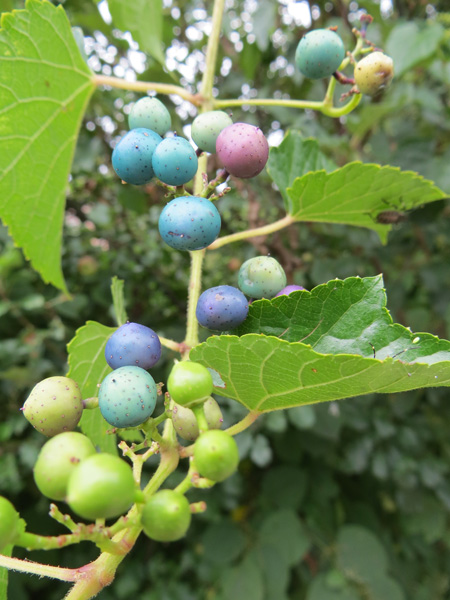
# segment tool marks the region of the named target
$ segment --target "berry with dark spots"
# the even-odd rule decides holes
[[[162,211],[159,220],[159,231],[164,241],[171,247],[178,250],[189,251],[202,249],[210,245],[219,236],[221,225],[220,215],[214,204],[208,199],[195,196],[182,196],[174,199],[167,204]]]
[[[118,428],[133,427],[141,424],[151,416],[155,407],[157,396],[157,389],[153,377],[145,370],[136,366],[125,366],[117,369],[105,377],[99,389],[98,397],[101,414],[108,423]]]
[[[144,533],[151,539],[161,542],[166,542],[175,541],[184,537],[191,523],[191,515],[189,503],[184,495],[171,489],[165,489],[157,492],[148,500],[144,506],[142,513],[142,524]]]
[[[175,136],[163,140],[156,149],[153,155],[152,164],[155,175],[164,183],[177,186],[185,184],[193,178],[197,171],[198,165],[198,159],[195,151],[189,142],[183,138]]]
[[[199,363],[188,361],[184,361],[175,364],[170,373],[167,382],[167,389],[173,401],[182,406],[189,407],[199,405],[209,398],[213,389],[213,380],[211,374],[208,369]]]
[[[377,51],[369,54],[360,60],[356,65],[354,72],[355,82],[360,92],[366,95],[375,96],[385,90],[390,84],[394,75],[393,59],[381,52]]]
[[[171,126],[171,117],[169,112],[163,103],[158,99],[154,97],[142,97],[133,106],[129,115],[128,120],[130,129],[139,128],[144,128],[152,130],[162,136],[170,130]]]
[[[38,488],[43,495],[53,500],[63,500],[66,496],[69,477],[80,462],[96,452],[95,448],[90,439],[81,433],[77,432],[63,432],[48,440],[41,449],[34,467],[33,471],[35,482]]]
[[[196,309],[196,316],[199,323],[206,328],[215,331],[224,331],[233,329],[237,327],[246,319],[248,312],[248,301],[242,292],[233,286],[221,285],[206,290],[200,295]]]
[[[265,256],[258,256],[245,261],[241,266],[238,277],[238,285],[241,291],[248,296],[254,299],[267,298],[272,298],[282,289],[286,286],[286,276],[284,270],[277,260],[271,257]]]
[[[268,143],[262,131],[257,127],[244,123],[235,123],[222,130],[217,138],[216,145],[216,151],[219,159],[227,171],[232,175],[239,178],[250,178],[255,176],[261,172],[267,163],[269,152],[269,148]]]
[[[46,436],[51,437],[63,432],[74,430],[80,421],[83,409],[81,392],[77,383],[72,379],[62,376],[54,376],[43,380],[34,387],[24,404],[22,409],[25,417],[33,427]]]
[[[116,145],[112,154],[112,165],[116,174],[120,177],[122,181],[135,185],[142,185],[148,183],[155,175],[152,165],[152,158],[155,151],[162,140],[161,136],[154,131],[144,128],[137,128],[131,130],[122,137]]]
[[[345,56],[345,48],[342,40],[338,34],[328,29],[316,29],[305,34],[300,41],[297,47],[295,55],[295,61],[298,68],[303,75],[310,79],[319,79],[329,77],[338,69]]]
[[[194,454],[195,464],[201,476],[211,479],[212,481],[219,482],[223,481],[235,472],[239,463],[239,452],[236,442],[232,436],[228,435],[225,431],[213,430],[208,430],[200,435],[194,445]]]
[[[223,111],[210,111],[198,115],[193,121],[191,129],[191,136],[197,146],[202,150],[211,153],[216,153],[216,140],[221,131],[233,123],[231,117]]]
[[[108,364],[111,368],[116,369],[123,366],[138,366],[144,369],[148,369],[154,366],[159,360],[161,356],[161,344],[158,336],[151,328],[134,322],[127,322],[116,330],[106,342],[105,351],[105,357]]]
[[[285,287],[276,294],[275,296],[288,295],[295,291],[305,290],[304,286],[294,285],[293,284]]]
[[[192,410],[175,403],[172,408],[172,421],[177,434],[182,438],[189,441],[195,441],[199,435],[199,430],[197,420]],[[224,420],[218,403],[211,397],[204,402],[203,407],[205,416],[209,429],[220,429]]]
[[[11,502],[4,497],[0,495],[0,554],[5,547],[14,542],[19,534],[20,528],[20,518],[18,513]]]

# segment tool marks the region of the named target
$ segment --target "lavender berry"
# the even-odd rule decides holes
[[[138,366],[144,369],[148,369],[154,366],[159,360],[161,356],[161,344],[158,336],[151,328],[134,322],[127,322],[116,330],[110,337],[107,342],[105,348],[105,357],[108,364],[111,368],[116,369],[123,366]]]
[[[276,294],[275,297],[283,295],[288,295],[295,291],[299,291],[304,290],[306,289],[302,286],[292,284],[285,287]]]
[[[244,123],[235,123],[223,129],[217,138],[216,145],[216,149],[218,157],[227,171],[232,175],[239,178],[250,178],[255,176],[261,172],[267,163],[269,152],[268,143],[260,128]]]
[[[199,323],[205,328],[216,331],[221,331],[230,330],[236,328],[246,319],[248,312],[248,301],[242,292],[233,286],[221,285],[206,290],[200,295],[196,309],[196,316]]]

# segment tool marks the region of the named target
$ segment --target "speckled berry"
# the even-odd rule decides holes
[[[238,284],[241,291],[248,296],[255,299],[264,298],[272,298],[282,289],[286,286],[286,276],[283,269],[276,259],[266,256],[258,256],[244,262],[240,269],[238,277]]]
[[[130,129],[139,128],[144,128],[152,130],[162,136],[171,129],[171,117],[169,112],[163,103],[155,97],[143,97],[134,104],[129,115],[128,121]]]
[[[235,123],[222,130],[217,138],[216,145],[217,156],[225,168],[230,174],[239,178],[250,178],[255,176],[261,172],[267,163],[269,152],[268,143],[260,128],[244,123]]]
[[[222,111],[210,111],[198,115],[193,121],[191,129],[191,136],[197,146],[202,150],[211,153],[216,153],[216,141],[218,136],[223,129],[233,123],[231,117],[226,113]]]
[[[74,469],[78,466],[80,462],[96,452],[95,448],[89,438],[78,432],[63,432],[48,440],[41,449],[34,467],[33,471],[35,482],[38,488],[43,495],[53,500],[62,500],[66,497],[68,480]]]
[[[219,236],[221,225],[220,215],[214,204],[209,199],[193,196],[184,196],[176,198],[168,203],[162,211],[159,220],[159,231],[163,239],[168,245],[177,250],[190,251],[202,249],[210,245]]]
[[[161,344],[159,338],[155,332],[150,328],[140,324],[132,322],[127,322],[116,330],[107,341],[105,348],[105,357],[108,364],[111,368],[116,369],[122,366],[138,366],[144,369],[149,369],[157,363],[161,355]]]
[[[177,434],[182,438],[188,441],[195,441],[199,435],[198,423],[193,411],[190,409],[174,403],[172,410],[172,421]],[[220,429],[224,420],[218,403],[211,397],[204,402],[203,406],[204,412],[209,429]]]
[[[149,498],[143,508],[142,515],[142,524],[144,533],[150,538],[156,541],[163,542],[175,541],[185,536],[191,522],[191,515],[189,503],[184,495],[171,489],[165,489],[157,492]]]
[[[20,519],[18,513],[11,502],[4,497],[0,495],[0,554],[5,547],[14,542],[18,535],[20,530]]]
[[[198,165],[198,159],[194,149],[186,139],[176,136],[163,140],[158,146],[153,154],[152,165],[156,176],[164,183],[177,186],[185,184],[193,178],[197,171]]]
[[[360,92],[365,95],[374,96],[380,93],[390,85],[394,75],[394,67],[392,58],[378,51],[367,55],[358,62],[354,71],[355,82]]]
[[[295,55],[295,61],[298,68],[305,77],[312,79],[319,79],[331,76],[339,67],[345,56],[345,48],[342,40],[338,34],[328,29],[316,29],[305,34],[300,41],[297,47]]]
[[[112,154],[112,165],[114,170],[121,180],[134,185],[140,185],[148,183],[155,175],[152,165],[152,158],[156,149],[162,140],[161,136],[154,131],[144,128],[137,128],[130,131],[123,136],[116,145]]]
[[[83,407],[81,393],[77,383],[72,379],[61,376],[55,376],[43,380],[34,387],[23,406],[23,414],[33,427],[46,436],[51,437],[65,431],[71,431],[75,429],[81,418]]]
[[[306,289],[302,286],[294,285],[288,285],[279,291],[275,296],[288,295],[295,291],[305,290]]]
[[[196,309],[196,316],[199,323],[205,328],[216,331],[224,331],[233,329],[239,326],[246,319],[248,312],[248,301],[242,292],[233,286],[221,285],[206,290],[200,295]]]
[[[117,369],[105,377],[100,387],[98,397],[101,414],[108,423],[118,428],[133,427],[141,424],[151,416],[155,407],[157,396],[156,385],[152,376],[142,368],[134,366],[125,366]]]

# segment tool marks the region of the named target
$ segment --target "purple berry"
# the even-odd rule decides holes
[[[294,285],[288,285],[278,292],[275,296],[275,297],[283,295],[288,295],[292,292],[306,289],[302,286]]]
[[[246,298],[242,292],[234,287],[226,285],[222,285],[216,287],[210,288],[203,292],[198,301],[196,311],[196,316],[199,323],[204,327],[211,330],[220,331],[230,330],[239,326],[246,319],[248,312],[248,303]]]
[[[123,366],[138,366],[144,369],[148,369],[154,366],[160,358],[161,354],[161,344],[159,338],[155,332],[150,328],[140,324],[132,322],[128,322],[116,330],[110,337],[107,342],[105,348],[105,357],[108,364],[111,368],[116,369]]]
[[[262,171],[268,160],[269,150],[268,143],[260,128],[244,123],[235,123],[222,130],[217,139],[216,146],[217,155],[225,168],[230,174],[240,178],[250,178],[255,176]]]

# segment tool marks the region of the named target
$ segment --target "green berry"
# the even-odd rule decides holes
[[[357,63],[354,73],[355,82],[360,92],[365,95],[374,96],[381,92],[390,85],[394,75],[393,59],[381,52],[377,51],[367,55]]]
[[[172,421],[177,434],[182,438],[189,441],[195,441],[199,435],[199,430],[197,420],[192,410],[175,403],[172,409]],[[203,406],[205,416],[209,429],[220,429],[222,425],[223,421],[222,413],[218,404],[212,397],[205,401]]]
[[[239,454],[237,445],[233,437],[223,431],[213,430],[208,430],[200,435],[194,446],[194,455],[195,463],[199,472],[202,476],[217,482],[223,481],[236,471],[239,461]]]
[[[126,512],[133,503],[136,495],[136,486],[130,465],[119,457],[104,452],[90,456],[81,462],[71,475],[68,482],[67,495],[67,502],[72,510],[78,515],[89,520],[95,520],[99,518],[114,518]]]
[[[302,37],[296,49],[295,60],[297,67],[304,76],[311,79],[319,79],[331,76],[339,67],[345,56],[345,49],[342,40],[338,34],[328,29],[318,29],[309,32]]]
[[[56,376],[45,379],[36,385],[25,402],[22,410],[25,417],[33,427],[49,438],[65,431],[71,431],[75,429],[81,418],[83,407],[81,393],[77,383],[68,377]]]
[[[216,140],[221,131],[233,123],[231,117],[226,113],[222,111],[210,111],[198,115],[193,121],[191,129],[191,136],[197,146],[202,150],[211,153],[216,153]]]
[[[172,369],[167,382],[167,388],[170,395],[175,402],[185,407],[191,407],[202,403],[211,395],[213,388],[213,382],[212,377],[208,369],[201,364],[189,361],[184,361],[176,364]]]
[[[287,282],[285,273],[283,269],[276,259],[266,256],[259,256],[248,260],[243,263],[240,269],[238,277],[238,285],[241,291],[248,296],[255,299],[274,297],[279,291],[285,287]]]
[[[158,492],[153,495],[144,506],[142,514],[142,522],[144,533],[151,539],[162,542],[175,541],[185,536],[191,521],[191,515],[189,503],[185,496],[173,490],[166,489]]]
[[[141,128],[149,129],[162,136],[170,130],[171,126],[171,119],[169,111],[161,101],[154,97],[143,97],[134,104],[131,110],[128,120],[130,129]]]
[[[89,438],[82,434],[77,432],[63,432],[48,440],[41,449],[34,467],[34,477],[37,487],[43,495],[53,500],[63,500],[66,496],[68,482],[69,478],[80,462],[96,452],[95,448]]]
[[[0,495],[0,552],[8,545],[14,542],[19,532],[19,524],[20,520],[19,515],[10,501]]]

